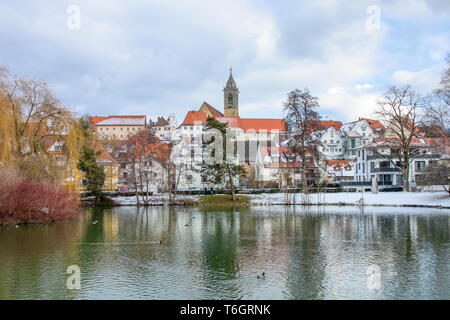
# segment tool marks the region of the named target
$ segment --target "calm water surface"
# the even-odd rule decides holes
[[[197,208],[143,208],[125,207],[110,209],[94,209],[84,213],[81,220],[44,226],[0,227],[0,299],[450,299],[450,243],[449,238],[450,212],[443,210],[395,208],[371,208],[361,212],[355,208],[286,208],[281,206],[233,210],[208,211]],[[81,290],[67,290],[66,283],[68,276],[66,270],[69,265],[78,265],[81,271]],[[257,279],[256,275],[264,270],[266,279]]]

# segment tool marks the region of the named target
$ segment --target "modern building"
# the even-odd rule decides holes
[[[356,181],[361,182],[368,182],[376,179],[379,185],[396,185],[403,186],[402,167],[402,160],[391,151],[398,146],[398,142],[392,138],[380,138],[373,142],[360,147],[356,151],[357,155],[355,171]],[[428,165],[434,161],[439,161],[440,155],[432,152],[432,146],[425,144],[420,138],[413,138],[410,145],[410,168],[408,178],[410,182],[418,181]]]

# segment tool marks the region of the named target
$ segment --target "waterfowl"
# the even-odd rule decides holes
[[[265,272],[261,272],[263,273],[257,275],[257,278],[260,279],[264,279],[265,277]]]
[[[98,223],[98,220],[96,220],[94,221],[93,222],[94,225]]]
[[[162,240],[160,240],[159,243],[162,244]]]

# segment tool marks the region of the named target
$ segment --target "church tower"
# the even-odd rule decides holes
[[[230,116],[238,116],[238,97],[239,91],[233,78],[232,73],[232,69],[230,66],[230,74],[228,80],[224,89],[223,88],[224,96],[224,115],[225,117]]]

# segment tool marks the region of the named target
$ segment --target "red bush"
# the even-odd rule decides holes
[[[35,182],[22,178],[18,175],[15,175],[14,180],[0,182],[0,224],[35,223],[47,223],[57,221],[69,220],[77,215],[78,211],[78,199],[70,194],[64,187],[56,184]]]

